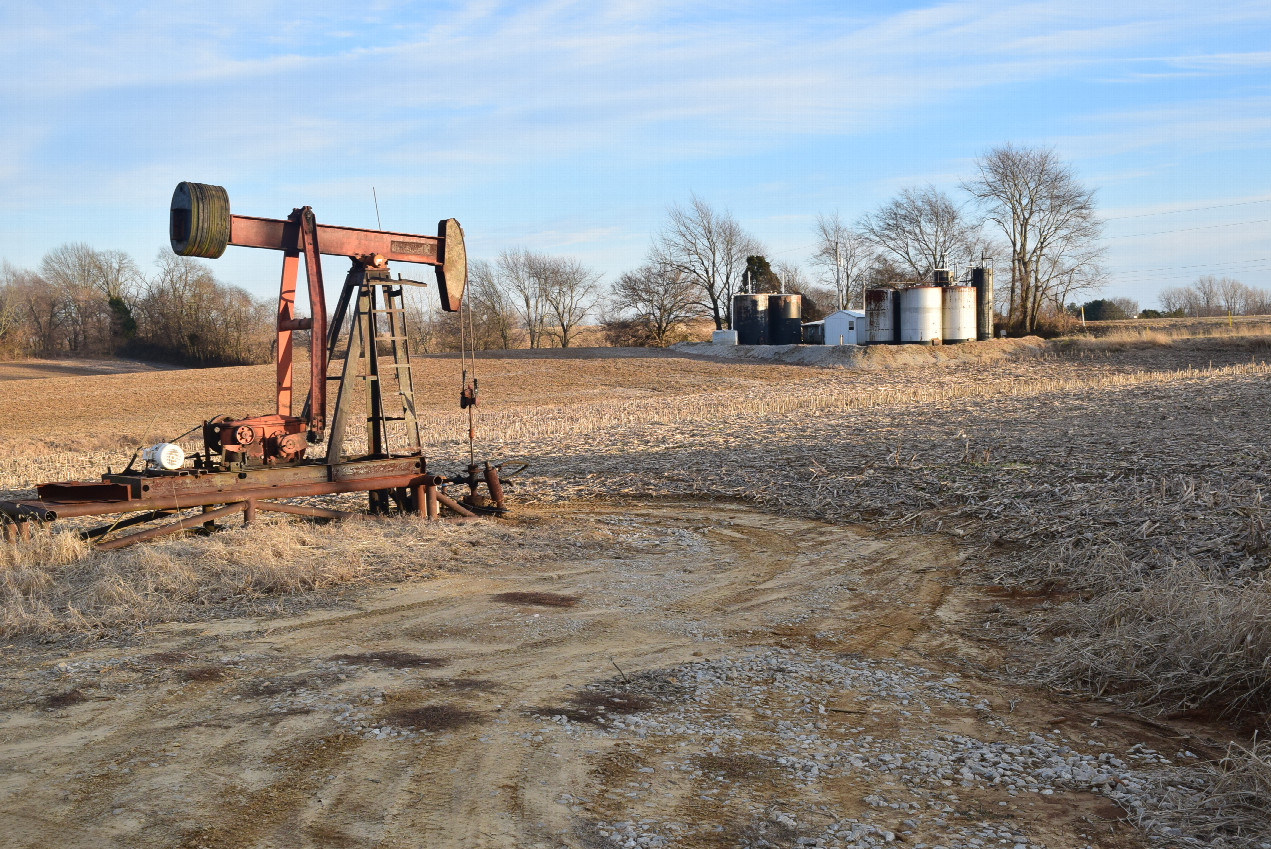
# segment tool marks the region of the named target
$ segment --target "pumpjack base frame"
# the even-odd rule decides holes
[[[50,523],[57,519],[133,513],[138,515],[85,533],[102,549],[111,549],[191,528],[240,511],[249,523],[259,509],[322,518],[342,518],[359,514],[313,506],[281,503],[285,499],[359,492],[372,493],[371,505],[386,513],[394,502],[400,512],[423,513],[430,519],[440,518],[439,503],[462,515],[475,515],[440,491],[447,480],[428,473],[422,454],[357,459],[331,464],[318,461],[278,467],[224,471],[188,470],[103,475],[101,481],[73,481],[41,484],[34,499],[0,503],[0,521],[4,521],[5,535],[12,540],[29,536],[30,523]],[[203,508],[203,513],[173,523],[106,540],[105,536],[117,529],[161,518],[192,508]]]

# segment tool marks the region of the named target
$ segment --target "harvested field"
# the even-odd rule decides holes
[[[1256,847],[1271,839],[1254,787],[1266,776],[1266,753],[1248,738],[1264,727],[1269,671],[1248,622],[1266,614],[1270,383],[1266,348],[1205,342],[1091,351],[1030,343],[1030,351],[870,369],[733,362],[667,352],[636,358],[505,357],[482,362],[484,453],[525,455],[534,465],[511,483],[519,518],[500,524],[346,523],[327,527],[279,523],[89,555],[61,536],[6,553],[3,591],[8,638],[0,760],[8,777],[0,820],[20,845],[270,845],[296,835],[320,845],[501,845],[514,846],[875,846],[894,840],[931,846],[1085,846],[1196,845]],[[423,360],[416,382],[442,407],[428,451],[441,466],[460,461],[453,361]],[[39,428],[22,424],[0,437],[31,452],[0,467],[0,485],[18,492],[47,469]],[[50,410],[144,375],[40,381]],[[188,392],[238,380],[237,410],[266,369],[174,373]],[[107,413],[122,445],[153,428],[133,401]],[[111,454],[74,412],[62,438],[86,449],[80,468]],[[1153,609],[1133,596],[1175,584],[1191,588]],[[1227,646],[1211,663],[1179,663],[1188,646]],[[188,412],[235,398],[234,392],[198,400],[173,396]]]
[[[62,359],[55,360],[32,359],[13,362],[0,362],[0,382],[20,380],[40,380],[58,377],[63,377],[179,370],[179,368],[165,364],[113,359],[106,360]]]

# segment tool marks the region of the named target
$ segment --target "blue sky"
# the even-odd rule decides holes
[[[1106,225],[1107,293],[1153,305],[1157,291],[1211,272],[1271,288],[1271,4],[1263,2],[818,3],[680,2],[269,3],[9,3],[0,14],[0,259],[31,268],[51,248],[70,241],[126,250],[148,269],[165,240],[170,191],[180,179],[224,185],[237,213],[278,217],[308,203],[323,223],[375,227],[374,186],[385,229],[431,233],[438,218],[457,217],[465,226],[470,256],[487,257],[516,246],[578,256],[611,279],[639,262],[670,206],[696,194],[733,215],[766,246],[770,260],[808,264],[816,214],[834,212],[852,221],[907,186],[931,183],[954,194],[982,152],[999,143],[1053,146],[1097,192]],[[276,291],[279,259],[270,252],[232,249],[213,265],[220,278],[264,295]],[[342,276],[344,262],[328,261],[325,273]]]

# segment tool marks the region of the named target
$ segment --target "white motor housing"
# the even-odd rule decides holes
[[[160,443],[144,449],[142,456],[149,470],[176,470],[182,468],[186,456],[184,451],[179,445],[172,443]]]

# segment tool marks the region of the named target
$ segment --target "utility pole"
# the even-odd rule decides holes
[[[848,308],[850,304],[846,291],[846,285],[841,243],[835,243],[836,265],[836,285],[838,297],[838,307],[840,310]]]

